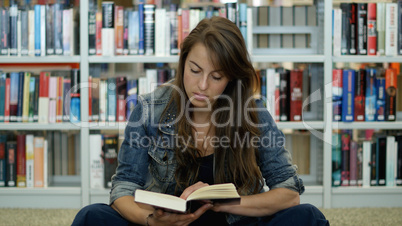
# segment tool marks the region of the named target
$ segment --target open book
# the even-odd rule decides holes
[[[159,208],[181,212],[183,213],[187,211],[189,207],[189,202],[195,200],[209,200],[213,202],[226,203],[235,205],[240,203],[240,197],[236,190],[235,186],[231,183],[226,183],[224,184],[218,184],[200,188],[192,193],[188,196],[187,200],[182,199],[178,197],[171,195],[141,190],[137,189],[135,193],[135,201],[141,203],[147,204]]]

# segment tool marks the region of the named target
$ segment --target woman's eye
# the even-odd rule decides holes
[[[190,69],[192,73],[199,73],[199,71],[191,69]]]
[[[222,77],[220,77],[212,76],[213,79],[218,81],[222,79]]]

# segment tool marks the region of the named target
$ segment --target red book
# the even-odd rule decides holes
[[[189,35],[190,29],[189,31],[190,27],[189,20],[190,16],[189,9],[183,9],[182,12],[182,41]]]
[[[292,70],[290,73],[290,121],[301,121],[302,117],[302,97],[303,77],[303,70],[295,69],[297,70]]]
[[[89,76],[88,78],[88,82],[90,85],[88,87],[88,115],[89,122],[92,122],[92,76]]]
[[[96,15],[96,30],[95,35],[96,40],[95,38],[96,45],[96,55],[102,55],[102,34],[102,12],[97,12]]]
[[[10,118],[10,78],[6,78],[5,89],[5,104],[4,121],[5,123],[9,122]]]
[[[40,86],[39,93],[39,97],[49,97],[49,88],[47,88],[45,87],[49,87],[49,82],[50,72],[40,72],[40,81],[39,88]]]
[[[117,91],[116,89],[117,100],[116,105],[117,103],[116,120],[116,121],[123,122],[126,120],[126,100],[125,102],[127,91],[127,82],[125,77],[119,77],[117,78],[116,79],[116,83]]]
[[[123,6],[115,6],[115,55],[121,55],[123,54],[124,42],[124,28],[123,24],[124,20],[124,10]]]
[[[377,53],[377,41],[376,15],[376,8],[377,4],[375,3],[368,3],[367,23],[367,45],[368,55],[376,55]]]
[[[386,99],[385,106],[385,120],[388,121],[395,121],[396,119],[396,104],[397,84],[397,73],[395,69],[393,68],[389,68],[386,70],[385,77],[386,81],[385,82]]]
[[[351,141],[350,144],[350,163],[349,161],[350,166],[349,183],[350,186],[357,186],[358,174],[358,172],[357,167],[358,169],[357,162],[358,161],[357,159],[358,143],[355,141]]]
[[[341,186],[349,186],[350,172],[350,147],[351,137],[349,133],[348,132],[344,132],[341,137],[341,149],[342,155],[341,160],[342,158],[341,171]]]
[[[17,136],[17,154],[16,158],[17,168],[17,187],[26,187],[26,160],[25,145],[26,137],[24,134],[20,134],[18,135]]]
[[[361,69],[356,73],[355,84],[355,96],[354,101],[355,105],[354,120],[357,121],[365,121],[365,104],[366,84],[366,71],[365,69]]]
[[[60,76],[58,77],[57,78],[57,90],[56,115],[56,122],[62,122],[63,118],[63,104],[64,82],[64,78]]]

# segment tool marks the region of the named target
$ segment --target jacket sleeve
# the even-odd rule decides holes
[[[129,121],[125,129],[124,140],[118,154],[118,166],[115,173],[112,178],[112,186],[109,203],[112,204],[117,199],[123,196],[134,196],[135,190],[139,188],[143,189],[147,179],[148,175],[149,158],[148,151],[149,143],[147,143],[147,139],[140,139],[146,136],[146,127],[148,118],[147,110],[147,106],[143,104],[140,97],[138,103],[136,106],[130,116]]]

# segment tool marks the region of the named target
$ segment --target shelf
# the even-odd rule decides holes
[[[0,123],[0,130],[80,130],[80,124],[66,123],[56,123],[52,124],[36,123]]]
[[[402,62],[402,56],[367,56],[358,55],[354,56],[346,56],[332,57],[334,63],[343,63],[341,62],[347,63],[354,62],[369,63],[373,63],[392,62]]]
[[[332,122],[332,128],[335,129],[392,129],[402,129],[402,121],[392,121],[388,122],[352,122],[348,123],[344,122]]]
[[[333,187],[332,190],[333,194],[375,194],[379,193],[386,194],[400,194],[402,197],[402,186],[397,187],[399,186],[390,187],[382,186],[362,187],[344,186],[346,187]]]
[[[302,122],[277,122],[277,125],[279,129],[323,129],[324,127],[324,122],[322,121],[306,121]]]
[[[325,59],[324,55],[251,55],[251,61],[254,62],[296,62],[305,63],[303,62],[310,63],[320,63],[324,62]]]
[[[89,56],[88,59],[89,63],[157,63],[161,62],[168,63],[177,63],[179,60],[179,56],[154,56],[136,55],[134,56]]]
[[[89,125],[89,129],[92,130],[124,130],[127,124],[126,122],[90,122]],[[85,126],[84,124],[83,126]]]
[[[18,63],[16,64],[25,63],[80,63],[82,57],[78,56],[42,56],[38,57],[24,56],[18,57],[20,56],[1,56],[0,58],[0,62],[3,63]]]
[[[44,195],[42,194],[51,195],[77,195],[81,194],[81,188],[79,187],[57,187],[37,188],[30,188],[10,187],[1,187],[0,190],[0,196],[7,195]]]

